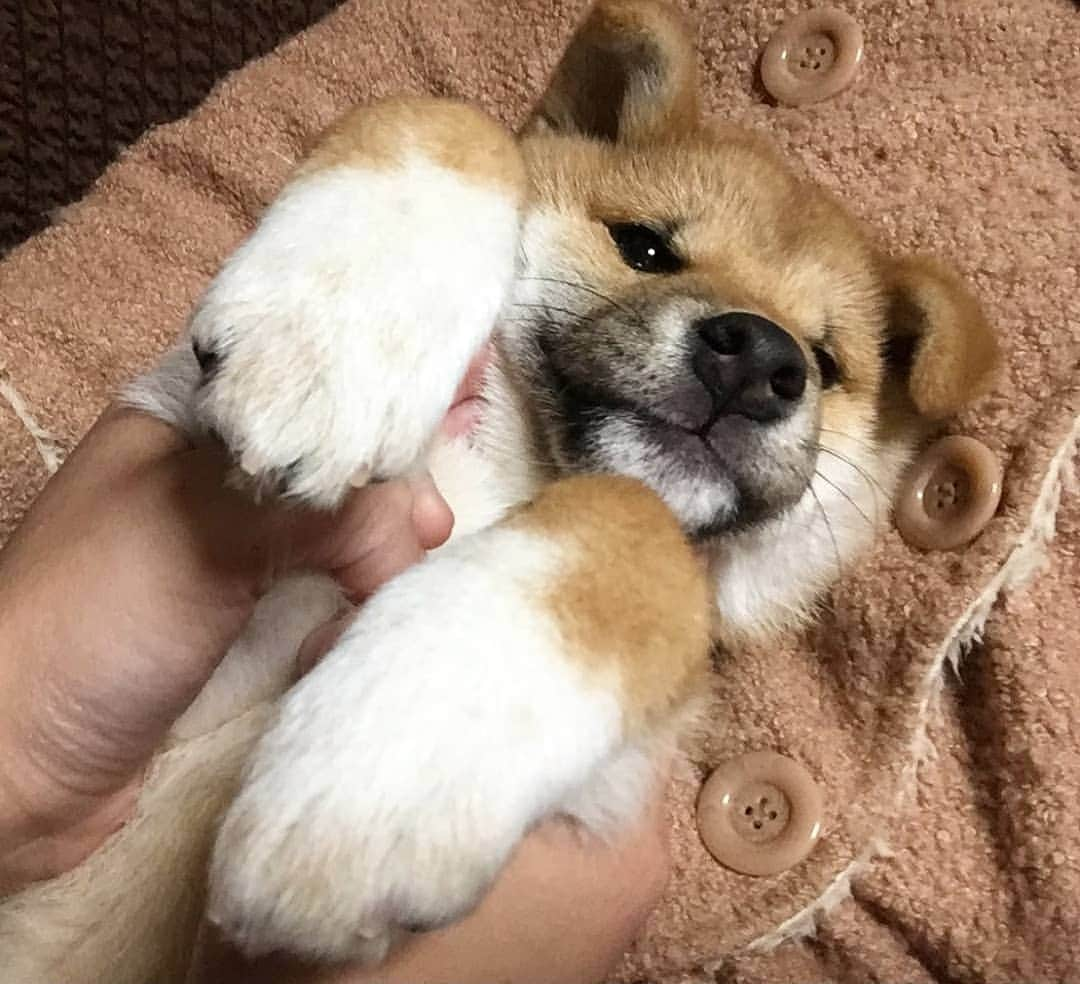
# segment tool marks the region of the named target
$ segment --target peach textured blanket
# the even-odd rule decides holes
[[[671,798],[675,868],[667,899],[619,974],[624,982],[1074,981],[1080,970],[1080,507],[1071,489],[1080,402],[1079,175],[1080,12],[1070,0],[838,0],[866,29],[866,58],[858,84],[829,102],[792,110],[769,104],[755,74],[761,47],[795,5],[785,0],[691,0],[686,6],[699,26],[709,112],[760,127],[880,229],[889,245],[950,255],[971,276],[1003,338],[1009,367],[996,392],[953,429],[985,440],[1006,466],[1003,506],[979,539],[960,553],[916,553],[893,534],[833,592],[817,627],[781,650],[731,653],[718,663],[707,736],[677,777]],[[0,263],[0,537],[8,533],[33,495],[123,379],[148,363],[177,329],[196,293],[277,187],[309,134],[354,100],[401,90],[452,92],[477,101],[510,124],[520,121],[585,7],[584,0],[420,0],[398,4],[351,0],[315,28],[227,79],[191,117],[153,132],[125,154],[78,207]],[[698,841],[692,806],[702,779],[718,762],[759,747],[782,751],[805,764],[826,793],[824,835],[809,859],[781,875],[753,879],[718,866]]]

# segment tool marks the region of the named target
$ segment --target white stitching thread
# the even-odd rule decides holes
[[[748,952],[767,954],[786,942],[799,940],[815,936],[818,926],[818,919],[830,912],[851,897],[853,880],[870,866],[877,857],[892,857],[892,852],[884,841],[879,838],[872,838],[855,859],[841,871],[818,898],[770,932],[754,940],[745,947]]]
[[[30,436],[47,471],[51,475],[57,471],[63,461],[64,451],[56,440],[37,420],[27,405],[25,400],[7,376],[0,377],[0,395],[9,405]]]
[[[1053,456],[1040,488],[1029,522],[1004,563],[951,628],[927,670],[917,696],[919,710],[909,745],[910,756],[897,787],[895,802],[900,807],[916,789],[920,767],[937,755],[928,733],[929,720],[943,686],[944,666],[949,665],[958,673],[960,660],[971,645],[981,639],[982,631],[996,601],[1003,591],[1020,587],[1042,568],[1046,560],[1046,548],[1056,532],[1056,518],[1063,490],[1076,491],[1074,461],[1080,442],[1080,417],[1076,417],[1070,432]],[[770,952],[786,942],[814,937],[821,919],[850,897],[853,879],[870,868],[875,858],[892,856],[885,842],[878,834],[863,849],[832,881],[816,899],[771,931],[753,940],[742,949],[748,952]]]

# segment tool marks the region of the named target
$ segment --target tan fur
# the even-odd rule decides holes
[[[639,285],[652,294],[692,292],[722,309],[749,309],[771,317],[802,341],[822,340],[827,326],[837,330],[836,341],[856,365],[854,376],[872,375],[879,361],[862,328],[867,321],[880,324],[884,313],[874,254],[863,229],[821,188],[796,176],[761,137],[733,128],[703,128],[694,135],[645,147],[602,144],[587,139],[532,138],[524,146],[538,200],[560,211],[579,214],[593,223],[589,236],[567,245],[572,265],[584,268],[603,287],[621,291]],[[601,222],[636,221],[670,222],[675,228],[675,241],[690,262],[685,273],[648,281],[619,262]]]
[[[1000,361],[1000,347],[977,300],[952,270],[933,258],[918,256],[893,262],[887,271],[891,288],[893,333],[900,339],[911,339],[915,344],[909,379],[909,392],[915,408],[927,419],[936,421],[951,416],[987,392],[995,377]]]
[[[685,18],[677,9],[649,0],[609,0],[598,5],[569,48],[525,135],[523,146],[537,200],[582,223],[566,245],[568,270],[633,305],[640,278],[613,255],[603,221],[671,222],[690,265],[683,275],[645,284],[650,296],[689,291],[714,303],[719,310],[748,309],[773,319],[805,346],[823,342],[843,367],[843,385],[823,399],[823,427],[841,429],[869,421],[887,435],[918,441],[926,421],[950,416],[988,390],[999,361],[997,343],[973,295],[946,265],[930,258],[883,259],[869,231],[826,190],[795,172],[766,138],[750,130],[706,123],[700,120],[696,55]],[[880,349],[897,336],[919,345],[907,379],[918,420],[888,397],[881,376]]]
[[[645,0],[610,0],[597,4],[566,52],[529,128],[533,132],[574,130],[626,142],[648,142],[672,137],[695,128],[699,113],[696,54],[683,15],[673,7]]]
[[[820,187],[797,176],[760,137],[732,128],[706,129],[676,142],[631,147],[555,137],[532,137],[523,145],[537,200],[581,221],[579,234],[566,243],[566,269],[631,304],[643,289],[654,299],[666,293],[690,293],[723,310],[747,308],[782,324],[801,344],[825,343],[843,368],[843,386],[824,399],[824,411],[841,427],[851,413],[867,418],[874,415],[881,385],[880,347],[893,335],[927,338],[912,368],[911,385],[917,408],[932,420],[950,415],[987,391],[998,363],[997,344],[976,302],[955,274],[938,262],[919,257],[883,265],[869,233]],[[670,219],[677,227],[676,240],[690,260],[688,271],[656,282],[645,282],[613,253],[603,222]],[[842,412],[831,413],[832,404],[842,404]]]
[[[82,865],[60,878],[34,886],[0,904],[0,980],[5,984],[183,984],[206,898],[205,869],[219,818],[234,796],[245,761],[273,716],[273,705],[260,705],[207,735],[162,752],[147,778],[135,817]]]
[[[668,722],[701,689],[709,646],[709,599],[705,571],[669,510],[655,494],[635,480],[613,476],[580,476],[553,483],[509,522],[513,525],[545,533],[564,545],[570,559],[567,568],[559,573],[542,604],[551,611],[567,643],[567,654],[592,672],[619,679],[629,731],[637,737]]]
[[[403,97],[385,100],[349,111],[325,131],[296,173],[299,177],[338,167],[360,166],[389,169],[399,165],[409,157],[415,155],[459,173],[480,184],[502,188],[516,201],[524,196],[526,179],[520,153],[513,138],[488,115],[468,104],[426,97]]]
[[[630,308],[690,295],[714,310],[748,309],[766,315],[791,333],[804,349],[824,344],[841,364],[842,383],[822,396],[820,445],[834,447],[836,432],[862,433],[882,449],[868,483],[890,484],[929,420],[955,411],[985,390],[997,360],[996,346],[975,301],[950,271],[932,260],[889,260],[831,196],[791,171],[764,141],[750,133],[699,124],[695,55],[681,18],[670,9],[647,0],[609,0],[599,5],[573,44],[519,146],[476,109],[435,100],[392,100],[352,112],[327,132],[298,175],[354,164],[392,169],[413,152],[520,197],[527,182],[538,207],[558,217],[560,275],[587,282]],[[244,753],[262,726],[246,729],[243,719],[197,741],[162,755],[135,822],[78,870],[0,906],[0,948],[34,935],[37,963],[3,969],[4,984],[66,984],[67,979],[115,984],[173,984],[202,902],[202,872],[217,816],[231,798]],[[631,735],[650,735],[671,722],[694,694],[707,667],[706,577],[668,509],[650,492],[630,479],[594,477],[563,480],[549,487],[510,521],[546,533],[565,544],[570,562],[553,590],[543,599],[567,640],[569,653],[595,678],[619,681]],[[668,278],[643,277],[618,260],[604,221],[669,222],[690,267]],[[713,633],[728,642],[763,635],[807,616],[812,603],[801,601],[748,625],[724,625],[722,612]],[[118,874],[132,879],[122,911],[85,934],[86,912],[106,914]],[[911,345],[913,360],[883,370],[880,351],[895,338]],[[776,576],[807,579],[819,590],[836,572],[796,568]],[[112,973],[124,950],[126,977]]]

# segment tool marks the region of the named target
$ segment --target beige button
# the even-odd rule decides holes
[[[895,525],[907,543],[924,550],[952,550],[967,544],[979,534],[996,512],[1002,494],[1002,468],[994,454],[981,442],[966,436],[951,436],[939,440],[920,455],[907,473],[899,489],[894,510]]]
[[[831,98],[847,87],[856,76],[863,54],[863,33],[857,22],[845,12],[831,8],[821,7],[804,12],[786,20],[765,47],[761,62],[761,77],[766,89],[778,102],[793,106],[799,106]]]
[[[724,762],[712,773],[700,791],[697,807],[697,827],[703,843],[717,861],[742,874],[758,876],[774,875],[786,870],[804,859],[816,844],[822,830],[823,802],[820,789],[803,766],[789,757],[770,751],[755,751]]]

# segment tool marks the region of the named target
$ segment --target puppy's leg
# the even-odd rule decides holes
[[[250,750],[273,716],[272,706],[264,703],[214,731],[165,751],[156,761],[143,789],[135,817],[82,865],[67,874],[0,901],[0,981],[11,984],[183,984],[205,900],[205,868],[218,821],[235,792]]]
[[[491,331],[514,274],[525,170],[513,138],[477,109],[433,98],[390,101],[354,111],[331,129],[263,217],[253,234],[225,264],[199,303],[188,328],[202,377],[195,393],[195,420],[221,437],[255,485],[326,507],[336,505],[352,483],[404,473],[422,456],[472,356]]]
[[[327,576],[315,574],[296,574],[278,580],[259,601],[251,618],[240,636],[233,644],[197,697],[170,729],[169,745],[187,741],[214,730],[258,704],[277,699],[294,683],[298,675],[297,654],[304,639],[317,626],[328,621],[344,607],[344,599],[340,588]]]
[[[284,699],[279,720],[259,745],[242,791],[228,813],[213,854],[210,916],[252,954],[283,948],[315,958],[380,960],[404,930],[438,925],[464,915],[480,898],[526,831],[552,812],[571,811],[601,831],[623,823],[639,810],[649,772],[649,750],[668,733],[703,677],[709,637],[704,573],[667,508],[641,485],[628,479],[592,477],[564,480],[501,525],[458,542],[402,575],[376,595],[326,659]],[[604,811],[585,792],[592,781],[616,769],[626,786]]]
[[[491,329],[513,273],[524,172],[513,140],[476,110],[431,99],[392,102],[352,113],[328,133],[250,238],[227,263],[205,295],[183,337],[152,373],[127,391],[127,401],[195,435],[213,427],[260,484],[276,484],[317,505],[335,503],[358,471],[383,475],[407,469],[424,449],[475,349]],[[204,860],[218,814],[231,797],[250,741],[232,741],[250,715],[230,721],[254,700],[272,697],[289,681],[291,666],[254,645],[237,645],[177,728],[177,737],[201,736],[162,755],[140,802],[139,818],[72,874],[5,901],[0,909],[0,959],[5,981],[164,984],[177,978],[202,901]],[[334,592],[319,588],[319,608]],[[269,627],[289,636],[270,614]]]
[[[341,594],[333,583],[312,574],[283,579],[261,600],[252,619],[195,702],[171,730],[168,747],[159,754],[148,775],[133,818],[108,843],[69,874],[0,901],[0,981],[7,984],[179,984],[184,981],[194,932],[203,912],[207,860],[218,821],[236,791],[241,770],[255,741],[272,717],[272,703],[296,677],[295,653],[307,632],[337,610]]]

